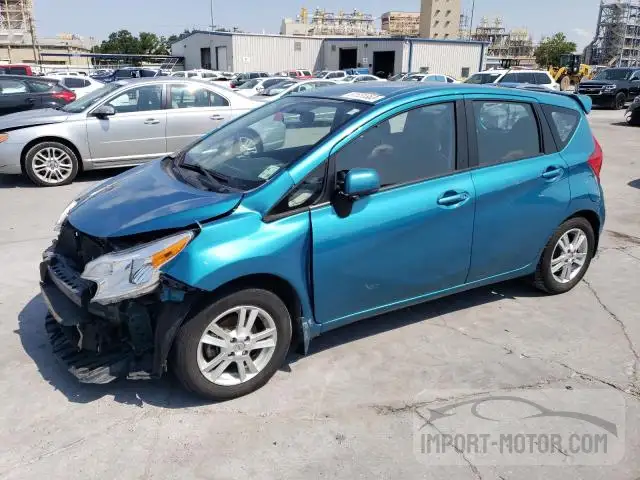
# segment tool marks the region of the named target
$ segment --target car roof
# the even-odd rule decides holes
[[[423,94],[423,98],[435,97],[445,94],[490,94],[495,95],[528,97],[549,104],[557,105],[579,110],[585,109],[579,95],[568,93],[531,89],[499,88],[495,86],[486,86],[460,83],[456,84],[411,82],[368,82],[364,83],[339,83],[334,86],[294,94],[294,96],[301,96],[342,100],[358,101],[375,105],[390,101],[413,97],[419,94]]]

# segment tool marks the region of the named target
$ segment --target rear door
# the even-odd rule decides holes
[[[167,118],[167,151],[175,152],[210,131],[218,127],[232,118],[232,110],[229,100],[221,95],[203,86],[192,84],[169,84]]]
[[[32,93],[25,82],[22,80],[6,78],[0,78],[0,114],[5,114],[34,109],[35,108],[40,108],[41,100],[39,96]]]
[[[163,84],[158,84],[129,87],[107,100],[106,104],[114,107],[116,114],[106,118],[97,118],[89,113],[87,119],[87,136],[90,150],[93,161],[97,163],[124,165],[134,164],[165,155],[167,151],[166,144],[166,112],[163,108]]]
[[[317,321],[324,323],[346,323],[464,284],[469,266],[471,251],[475,197],[471,175],[466,169],[466,137],[462,102],[456,103],[456,97],[450,97],[437,104],[415,104],[395,110],[392,116],[385,115],[346,145],[338,147],[332,155],[337,184],[346,172],[355,168],[376,169],[382,186],[381,191],[343,205],[336,196],[332,203],[311,209],[313,253],[313,282]]]
[[[537,264],[541,250],[555,230],[564,220],[570,200],[570,191],[567,164],[557,151],[541,108],[534,100],[522,97],[510,100],[503,96],[469,95],[467,99],[467,114],[470,145],[470,166],[477,197],[474,230],[474,243],[468,282],[474,282],[493,277],[520,272],[527,273]]]

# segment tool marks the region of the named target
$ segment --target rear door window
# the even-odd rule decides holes
[[[26,83],[32,92],[41,93],[49,92],[54,90],[58,85],[56,81],[47,81],[27,80]]]
[[[540,135],[536,118],[532,106],[527,103],[496,101],[474,101],[473,106],[478,148],[478,160],[481,167],[509,161],[535,157],[541,155]]]
[[[580,114],[576,111],[571,109],[548,105],[543,105],[543,110],[548,119],[554,136],[560,150],[564,149],[568,144],[576,130],[580,121]]]
[[[546,85],[551,83],[551,79],[550,78],[547,74],[540,72],[534,74],[535,76],[536,82],[534,83],[541,85]]]

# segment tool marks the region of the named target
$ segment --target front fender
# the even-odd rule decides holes
[[[265,223],[257,212],[240,206],[233,214],[204,226],[199,234],[180,255],[164,269],[164,273],[192,287],[211,292],[233,281],[246,276],[264,274],[276,276],[289,283],[295,291],[300,301],[304,319],[313,319],[309,277],[309,267],[311,243],[311,229],[309,212],[305,211],[271,223]]]

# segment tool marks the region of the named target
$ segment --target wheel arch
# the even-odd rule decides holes
[[[595,240],[595,245],[594,252],[596,252],[598,248],[600,236],[601,220],[599,216],[595,211],[591,210],[584,209],[576,212],[570,216],[565,219],[562,223],[574,218],[585,218],[591,225],[593,229]]]
[[[72,150],[78,159],[78,171],[79,173],[83,171],[83,158],[75,144],[69,140],[63,137],[52,135],[54,136],[49,136],[39,137],[27,143],[22,150],[20,157],[20,163],[23,174],[26,173],[25,167],[26,165],[26,157],[29,150],[39,143],[50,142],[59,142]]]
[[[290,282],[278,275],[267,273],[256,273],[242,276],[229,281],[219,286],[212,291],[201,291],[194,302],[187,318],[194,316],[213,301],[243,289],[256,288],[262,289],[272,292],[282,300],[290,315],[292,323],[292,335],[291,346],[297,347],[302,353],[306,353],[311,334],[308,324],[311,319],[305,318],[302,300],[300,294]]]

